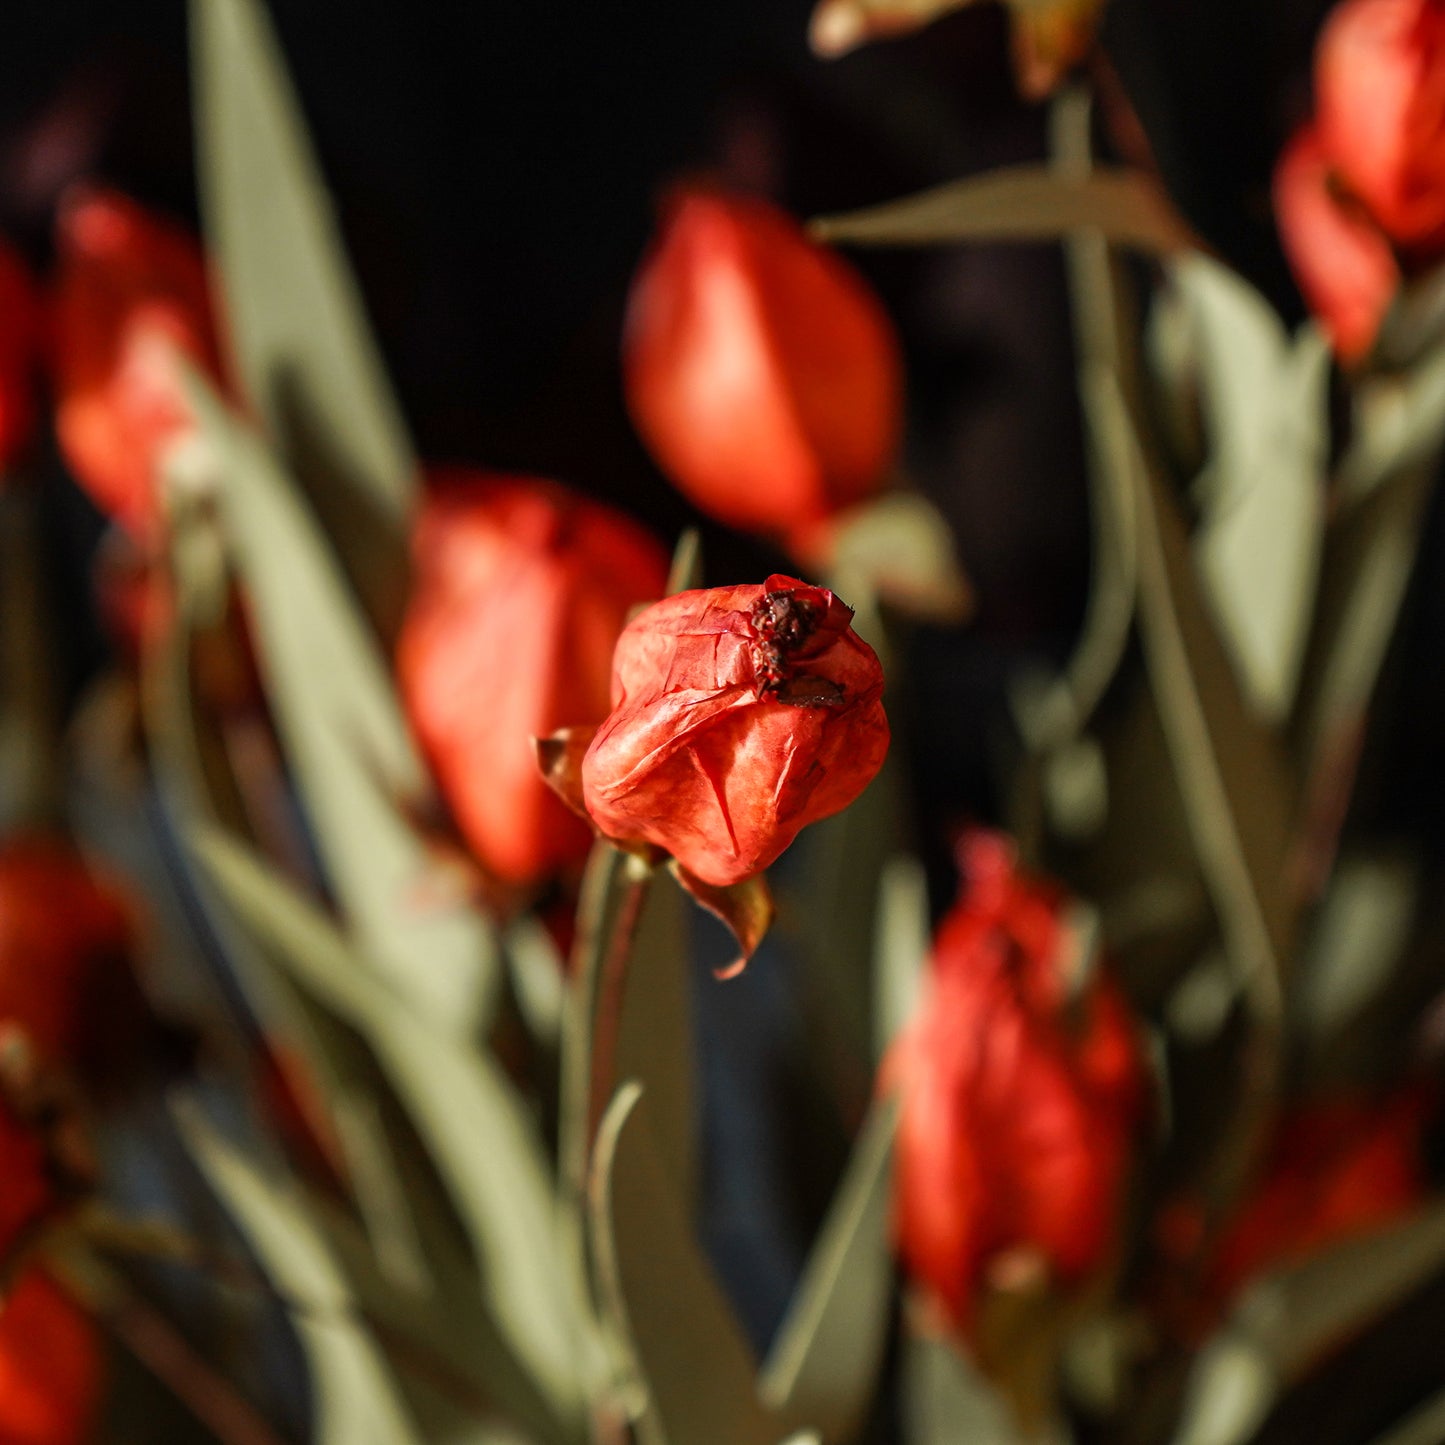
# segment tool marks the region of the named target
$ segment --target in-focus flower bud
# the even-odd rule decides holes
[[[397,648],[398,677],[405,706],[457,823],[476,856],[495,877],[510,885],[527,886],[585,858],[592,834],[547,787],[538,771],[532,739],[566,724],[599,722],[607,713],[613,647],[632,609],[665,591],[668,558],[652,537],[631,521],[552,482],[456,472],[441,474],[426,501],[414,537],[415,586]]]
[[[1362,207],[1333,182],[1329,163],[1314,129],[1308,128],[1297,133],[1280,156],[1274,176],[1273,195],[1277,226],[1287,257],[1307,304],[1322,324],[1341,360],[1352,363],[1368,353],[1400,284],[1400,273],[1389,242]]]
[[[1011,842],[997,834],[971,833],[960,850],[965,889],[936,935],[924,1004],[885,1062],[883,1078],[902,1100],[895,1166],[896,1237],[905,1264],[961,1330],[971,1329],[980,1290],[1013,1262],[1029,1258],[1061,1284],[1079,1281],[1101,1265],[1110,1249],[1144,1087],[1139,1044],[1121,993],[1099,972],[1080,983],[1068,977],[1072,951],[1061,889],[1017,873]]]
[[[78,1445],[90,1438],[102,1391],[104,1358],[95,1325],[69,1294],[40,1269],[28,1267],[0,1304],[0,1439],[7,1445]]]
[[[764,583],[678,593],[645,610],[622,631],[612,665],[612,711],[595,735],[581,764],[582,799],[600,832],[624,843],[646,843],[667,850],[692,877],[719,889],[753,877],[773,863],[805,825],[840,811],[855,799],[882,766],[890,736],[882,705],[883,675],[875,653],[851,628],[852,611],[829,591],[777,574]]]
[[[816,522],[881,488],[898,443],[901,412],[901,367],[892,325],[868,286],[839,256],[813,243],[787,214],[759,199],[694,186],[677,192],[632,285],[622,356],[628,406],[639,433],[668,477],[703,511],[733,527],[782,535]]]
[[[114,192],[85,192],[64,205],[57,224],[53,351],[57,437],[69,470],[101,509],[138,537],[148,536],[158,523],[157,470],[167,450],[190,431],[193,421],[174,359],[177,352],[214,378],[221,374],[202,253],[193,239],[184,231]]]
[[[29,442],[34,429],[35,415],[34,375],[39,335],[38,309],[33,284],[23,260],[6,244],[0,241],[0,477],[10,468]]]
[[[1344,0],[1332,13],[1317,44],[1315,75],[1316,113],[1322,145],[1347,188],[1364,203],[1382,230],[1408,253],[1430,252],[1431,258],[1445,248],[1445,5],[1439,0]]]
[[[16,1027],[38,1057],[74,1071],[92,1084],[102,1084],[134,1064],[134,1053],[147,1028],[148,1016],[132,967],[134,935],[132,914],[119,891],[93,874],[77,855],[59,843],[37,838],[19,838],[0,848],[0,1024]]]

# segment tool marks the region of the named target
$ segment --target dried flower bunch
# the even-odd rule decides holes
[[[766,87],[722,107],[709,170],[666,183],[651,242],[634,248],[543,383],[505,352],[509,390],[418,434],[480,438],[469,462],[437,466],[415,451],[342,244],[367,211],[332,207],[263,0],[190,0],[201,233],[107,183],[76,138],[103,121],[67,101],[19,143],[0,125],[0,210],[19,230],[0,256],[0,1445],[151,1441],[341,1445],[843,1445],[1076,1442],[1104,1445],[1417,1445],[1439,1424],[1445,1206],[1439,1187],[1442,955],[1435,692],[1436,485],[1445,455],[1445,0],[1338,0],[1317,35],[1311,96],[1281,83],[1273,217],[1300,295],[1265,294],[1186,224],[1166,188],[1186,154],[1135,5],[1009,0],[992,25],[963,0],[821,0],[808,33],[816,60],[886,41],[818,87],[795,151]],[[783,200],[840,193],[806,171],[829,123],[855,195],[938,156],[995,153],[948,86],[987,67],[1048,113],[1048,154],[806,224]],[[976,421],[1000,395],[1046,388],[1048,419],[1078,465],[1027,481],[1030,429]],[[1090,599],[1049,614],[1059,557],[1077,539]],[[1022,109],[997,134],[1044,136]],[[1236,233],[1263,223],[1240,189]]]

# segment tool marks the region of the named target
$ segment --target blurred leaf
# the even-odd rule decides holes
[[[645,1088],[657,1151],[676,1185],[679,1199],[690,1209],[693,1200],[697,1162],[695,1137],[697,1110],[691,988],[691,907],[685,894],[666,872],[657,872],[651,879],[637,924],[622,983],[614,1054],[606,1076],[594,1077],[594,1085],[608,1099],[621,1080],[635,1080]]]
[[[1339,1244],[1300,1263],[1270,1273],[1251,1284],[1241,1296],[1226,1327],[1200,1356],[1192,1373],[1181,1426],[1173,1445],[1232,1445],[1247,1440],[1272,1406],[1277,1394],[1445,1266],[1445,1205],[1437,1204],[1415,1218]]]
[[[546,925],[532,913],[519,916],[509,924],[502,942],[503,954],[510,973],[513,992],[523,1019],[533,1038],[546,1047],[556,1048],[560,1041],[566,982],[566,963]]]
[[[639,1427],[639,1439],[681,1445],[773,1445],[785,1430],[756,1401],[756,1365],[742,1332],[696,1240],[668,1169],[658,1151],[641,1086],[629,1082],[617,1092],[599,1127],[589,1184],[590,1226],[603,1306],[622,1338],[628,1341],[649,1396]]]
[[[1257,1012],[1276,1017],[1280,1009],[1281,969],[1291,956],[1298,917],[1290,893],[1280,886],[1290,840],[1295,776],[1277,735],[1247,707],[1202,598],[1183,521],[1176,503],[1139,458],[1134,471],[1139,520],[1140,616],[1145,656],[1203,874],[1217,909],[1227,951]]]
[[[910,1332],[904,1339],[902,1372],[904,1435],[907,1445],[1051,1445],[1062,1438],[1057,1432],[1033,1437],[1025,1436],[1004,1399],[972,1363],[941,1339]]]
[[[257,437],[229,415],[194,374],[190,391],[207,441],[215,451],[224,528],[255,620],[258,650],[293,775],[347,924],[366,959],[405,997],[437,1023],[458,1035],[474,1035],[490,1012],[500,971],[497,943],[481,916],[469,907],[430,900],[425,885],[436,866],[402,812],[402,804],[424,798],[430,786],[405,725],[383,660],[313,519]]]
[[[763,1403],[786,1418],[818,1429],[824,1442],[847,1442],[865,1420],[882,1366],[895,1276],[889,1234],[892,1146],[897,1120],[896,1100],[876,1101],[863,1127],[787,1315],[772,1346],[758,1385]]]
[[[932,502],[916,491],[893,490],[837,519],[827,540],[827,571],[832,588],[842,596],[874,595],[908,617],[943,626],[960,626],[970,618],[975,606],[973,589],[958,559],[949,524]]]
[[[875,960],[873,997],[874,1057],[879,1060],[917,1009],[931,945],[931,934],[926,873],[920,861],[908,854],[897,854],[886,863],[879,880],[879,897],[874,949]]]
[[[703,563],[700,534],[696,528],[687,528],[680,535],[673,552],[667,584],[667,595],[698,588],[703,585]]]
[[[1303,1029],[1322,1041],[1341,1034],[1386,983],[1401,960],[1415,919],[1421,884],[1419,861],[1403,852],[1390,856],[1350,856],[1339,861],[1332,873],[1329,888],[1313,924],[1311,942],[1294,996],[1295,1015]]]
[[[198,133],[198,172],[208,237],[220,270],[222,310],[243,388],[276,444],[295,468],[303,445],[321,445],[348,488],[353,506],[378,513],[400,534],[416,486],[416,464],[338,234],[332,208],[262,0],[193,0],[190,6]],[[344,22],[337,17],[337,41],[343,40]]]
[[[827,243],[890,246],[927,246],[971,241],[1056,240],[1080,229],[1095,228],[1114,244],[1152,254],[1168,254],[1192,246],[1193,237],[1152,178],[1137,170],[1099,169],[1084,177],[1063,175],[1045,166],[1024,165],[993,169],[981,175],[941,185],[903,199],[843,215],[820,217],[809,224],[814,237]]]
[[[367,1038],[411,1118],[468,1229],[490,1301],[509,1344],[565,1420],[580,1409],[581,1378],[587,1366],[584,1307],[578,1282],[559,1253],[555,1202],[545,1152],[530,1112],[497,1066],[487,1056],[415,1015],[384,983],[362,968],[333,924],[243,846],[215,829],[200,827],[191,844],[232,907],[259,938],[271,944],[293,979]]]
[[[280,1293],[290,1302],[293,1320],[307,1354],[315,1400],[315,1439],[319,1445],[422,1445],[376,1345],[354,1313],[354,1303],[338,1266],[309,1218],[303,1202],[285,1184],[269,1179],[214,1131],[194,1103],[180,1103],[176,1109],[177,1123],[200,1167],[233,1216]]]
[[[1208,432],[1207,462],[1197,486],[1205,502],[1204,520],[1193,541],[1205,592],[1251,704],[1266,718],[1282,721],[1293,702],[1313,607],[1324,523],[1325,478],[1329,445],[1327,404],[1330,352],[1321,332],[1307,326],[1293,342],[1268,303],[1233,272],[1202,254],[1190,253],[1171,260],[1169,280],[1188,312],[1194,367]]]
[[[1302,814],[1313,835],[1306,839],[1313,884],[1319,887],[1327,872],[1352,788],[1365,719],[1406,592],[1423,530],[1425,510],[1434,489],[1434,467],[1429,461],[1408,465],[1358,499],[1343,501],[1327,532],[1321,572],[1320,602],[1315,618],[1294,725],[1296,746],[1302,759]]]
[[[1403,1421],[1373,1441],[1370,1445],[1437,1445],[1445,1436],[1445,1391],[1432,1397],[1406,1417]]]
[[[345,1274],[360,1309],[369,1320],[398,1373],[398,1382],[411,1398],[420,1380],[444,1384],[452,1400],[469,1402],[475,1415],[502,1414],[526,1430],[530,1439],[563,1442],[575,1441],[578,1432],[561,1421],[498,1330],[494,1317],[487,1309],[468,1260],[458,1254],[449,1269],[439,1270],[435,1289],[422,1289],[386,1274],[353,1221],[325,1199],[312,1200],[314,1215]]]

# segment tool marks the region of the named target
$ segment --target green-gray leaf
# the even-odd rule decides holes
[[[191,0],[198,143],[198,170],[207,234],[220,271],[224,317],[241,383],[273,439],[295,467],[303,451],[325,450],[329,470],[345,480],[355,506],[374,511],[399,530],[414,493],[416,468],[403,422],[391,391],[340,241],[332,208],[261,0]]]

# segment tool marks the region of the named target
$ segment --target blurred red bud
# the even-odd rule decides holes
[[[1438,0],[1346,0],[1335,7],[1321,34],[1316,51],[1315,81],[1316,111],[1322,146],[1348,189],[1364,203],[1381,229],[1408,253],[1429,252],[1432,258],[1445,248],[1445,5]]]
[[[964,891],[936,934],[925,1002],[884,1063],[884,1082],[901,1096],[895,1182],[897,1243],[909,1271],[926,1286],[958,1329],[971,1329],[979,1290],[1001,1261],[1035,1256],[1061,1284],[1078,1281],[1104,1263],[1115,1237],[1120,1196],[1145,1089],[1139,1042],[1123,997],[1107,977],[1095,972],[1079,987],[1067,977],[1069,934],[1064,922],[1065,896],[1057,886],[1019,874],[1009,839],[976,831],[961,846]]]
[[[14,1025],[39,1057],[74,1071],[94,1085],[105,1082],[135,1062],[133,1055],[149,1021],[132,967],[134,935],[131,911],[119,890],[94,874],[77,855],[60,843],[40,838],[19,838],[0,848],[0,1024]]]
[[[479,860],[497,878],[511,885],[528,886],[586,857],[591,833],[549,790],[538,771],[532,739],[570,723],[598,723],[607,713],[613,647],[631,610],[665,591],[668,558],[652,537],[630,520],[549,481],[458,472],[441,473],[424,505],[414,536],[415,585],[397,649],[398,678],[405,706],[458,825]]]
[[[1424,1094],[1410,1089],[1382,1102],[1345,1098],[1312,1103],[1285,1116],[1277,1131],[1265,1175],[1218,1243],[1206,1295],[1223,1304],[1245,1282],[1267,1269],[1294,1263],[1335,1243],[1385,1225],[1421,1206],[1428,1194],[1420,1147],[1429,1106]]]
[[[78,1445],[90,1438],[103,1384],[103,1354],[95,1326],[71,1296],[40,1269],[28,1268],[0,1304],[0,1439],[7,1445]]]
[[[57,438],[68,468],[100,508],[138,537],[147,537],[158,523],[157,471],[166,450],[191,429],[192,419],[175,359],[177,353],[214,378],[222,371],[211,319],[205,267],[200,249],[188,233],[117,193],[86,190],[65,203],[57,220],[53,352]]]
[[[32,279],[23,261],[11,247],[0,241],[0,477],[12,465],[31,440],[35,421],[34,373],[39,339],[39,310]]]
[[[1273,181],[1274,209],[1283,246],[1305,300],[1330,337],[1337,354],[1349,363],[1360,359],[1370,350],[1385,314],[1400,285],[1400,274],[1390,244],[1360,204],[1333,183],[1330,165],[1316,130],[1307,128],[1297,133],[1280,156]]]
[[[638,431],[664,471],[697,506],[727,525],[780,535],[814,522],[882,487],[898,443],[901,411],[901,367],[897,342],[887,315],[862,278],[837,255],[812,242],[792,218],[760,199],[693,186],[676,192],[631,288],[622,359],[628,404]]]
[[[829,591],[777,574],[764,583],[678,593],[650,607],[631,622],[618,641],[612,672],[612,708],[581,762],[581,786],[586,809],[603,835],[625,842],[644,842],[664,849],[698,880],[721,888],[752,877],[770,865],[806,825],[846,808],[877,773],[888,749],[889,731],[882,705],[883,674],[873,650],[851,629],[852,611]]]

